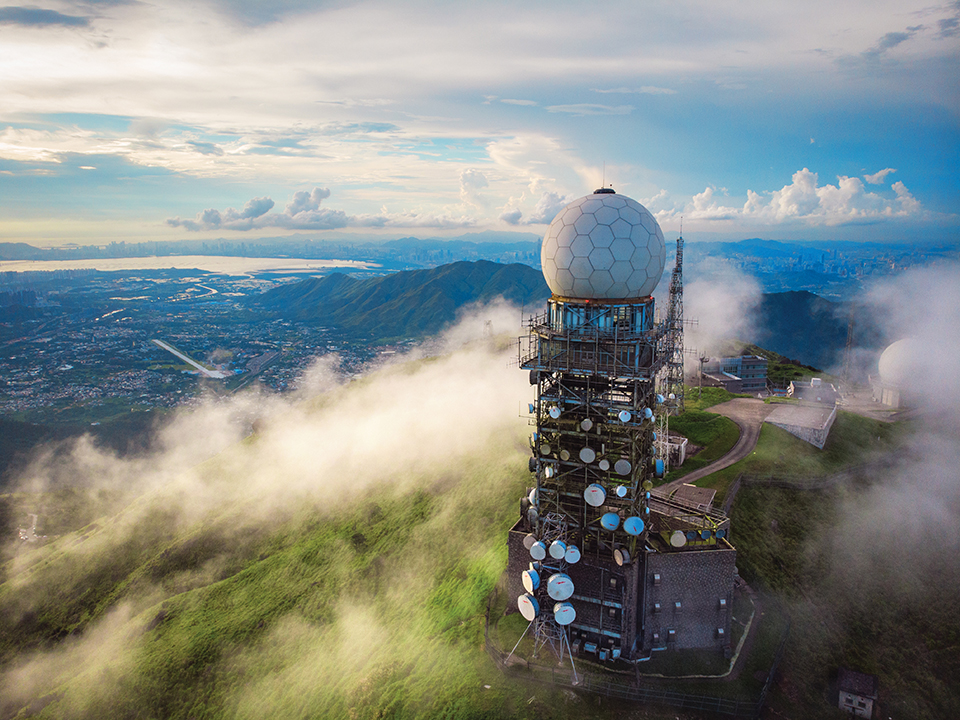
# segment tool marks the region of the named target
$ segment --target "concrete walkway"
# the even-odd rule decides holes
[[[705,411],[720,414],[732,420],[740,428],[740,435],[734,447],[726,454],[709,465],[687,474],[681,478],[655,488],[662,494],[668,494],[684,483],[692,484],[706,476],[728,467],[745,458],[753,451],[758,440],[761,427],[765,419],[773,410],[775,406],[754,398],[737,398],[709,408]]]

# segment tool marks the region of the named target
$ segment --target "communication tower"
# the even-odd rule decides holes
[[[684,354],[683,331],[684,326],[682,269],[683,255],[683,238],[681,233],[676,240],[676,258],[671,277],[669,292],[669,306],[667,315],[666,354],[667,358],[664,376],[663,394],[673,401],[671,405],[674,415],[684,412]]]
[[[649,617],[648,599],[659,595],[652,585],[660,586],[659,559],[649,560],[650,553],[670,553],[686,545],[687,531],[697,536],[688,548],[724,545],[729,522],[719,514],[697,511],[651,493],[655,479],[666,470],[657,435],[658,420],[669,412],[667,398],[659,390],[665,377],[682,387],[682,240],[678,240],[678,260],[671,284],[671,308],[666,321],[656,322],[653,292],[662,275],[666,258],[664,238],[656,220],[644,206],[605,187],[566,206],[555,218],[544,237],[541,254],[544,277],[553,294],[544,313],[528,319],[529,335],[521,341],[519,359],[537,393],[529,408],[532,426],[530,469],[536,484],[521,502],[521,520],[509,534],[510,584],[517,594],[517,608],[531,624],[538,648],[549,642],[574,654],[591,652],[603,660],[635,657],[661,640]],[[723,573],[724,599],[717,607],[728,607],[733,583],[731,558]],[[723,633],[730,618],[711,619]],[[691,636],[685,646],[700,647],[706,643]]]

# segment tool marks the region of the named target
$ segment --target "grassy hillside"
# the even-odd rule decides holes
[[[816,486],[837,473],[874,462],[897,446],[903,434],[909,432],[908,428],[865,418],[845,411],[839,411],[824,450],[819,450],[782,429],[768,423],[763,424],[756,448],[750,456],[697,482],[698,486],[718,489],[717,500],[721,502],[733,481],[740,475],[757,481],[780,480],[800,485]]]
[[[470,262],[462,261],[427,270],[405,271],[381,277],[357,279],[338,273],[276,288],[256,298],[256,303],[287,318],[334,326],[344,332],[382,341],[431,335],[453,323],[460,308],[471,303],[488,302],[500,297],[517,305],[527,305],[545,300],[550,294],[541,273],[527,266],[518,264],[505,265],[484,261]]]
[[[738,569],[752,585],[774,591],[787,606],[793,624],[776,690],[770,696],[771,717],[836,719],[836,677],[839,666],[851,667],[880,677],[880,718],[952,718],[960,716],[960,664],[956,651],[960,638],[960,593],[960,567],[934,550],[923,561],[905,569],[897,560],[897,553],[885,552],[872,563],[850,562],[849,558],[869,553],[869,544],[859,549],[843,548],[839,530],[848,520],[845,513],[858,506],[867,489],[835,488],[823,491],[805,491],[753,486],[740,489],[732,516]]]
[[[695,470],[702,468],[720,458],[732,449],[739,438],[740,431],[737,425],[730,419],[721,415],[698,410],[688,410],[670,421],[670,432],[677,432],[688,438],[690,442],[702,448],[698,452],[687,459],[682,466],[671,471],[664,477],[664,482],[673,481]]]

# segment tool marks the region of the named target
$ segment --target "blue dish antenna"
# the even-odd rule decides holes
[[[620,518],[616,513],[610,512],[603,515],[600,521],[601,527],[609,531],[615,531],[618,527],[620,523]]]
[[[517,602],[520,613],[528,622],[532,622],[539,614],[540,609],[536,598],[526,593],[519,596]]]
[[[584,499],[587,504],[593,507],[598,507],[602,505],[606,498],[606,491],[598,484],[594,483],[587,486],[583,493]]]
[[[558,625],[565,626],[570,624],[576,619],[576,612],[574,606],[568,602],[559,602],[554,605],[554,618]]]
[[[533,559],[538,561],[543,560],[547,557],[547,546],[540,540],[534,542],[530,549],[530,554]]]
[[[624,521],[624,531],[633,536],[639,536],[643,531],[645,526],[644,521],[640,518],[635,516],[631,516]]]
[[[574,584],[571,578],[564,573],[557,573],[548,577],[547,584],[547,592],[550,598],[557,601],[563,601],[567,600],[573,595],[574,589]]]
[[[549,548],[549,553],[552,558],[557,559],[561,559],[565,557],[567,548],[566,543],[559,539],[552,542]]]

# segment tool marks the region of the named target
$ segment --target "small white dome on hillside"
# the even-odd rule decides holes
[[[912,373],[916,371],[917,365],[917,342],[911,338],[904,338],[893,343],[886,348],[879,359],[879,373],[881,380],[885,385],[901,387],[908,384]]]
[[[606,300],[617,300],[650,296],[662,276],[666,258],[666,250],[661,228],[651,213],[642,204],[608,189],[603,189],[572,202],[560,211],[546,232],[541,249],[541,265],[546,282],[554,294],[566,298]]]

